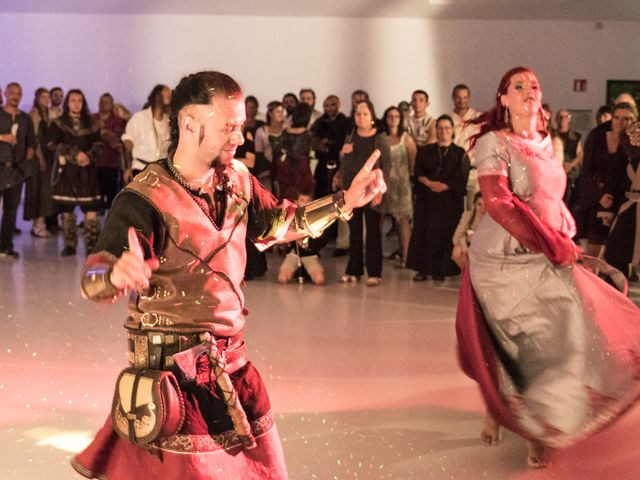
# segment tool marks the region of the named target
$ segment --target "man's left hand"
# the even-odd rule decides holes
[[[381,154],[377,148],[367,160],[362,168],[354,178],[349,189],[344,192],[345,206],[350,209],[364,206],[373,200],[376,195],[382,195],[386,190],[386,185],[384,181],[382,170],[374,167]]]

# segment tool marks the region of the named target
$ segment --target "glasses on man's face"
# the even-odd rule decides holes
[[[567,114],[561,114],[560,116],[559,114],[559,119],[567,119],[571,118],[571,116]]]

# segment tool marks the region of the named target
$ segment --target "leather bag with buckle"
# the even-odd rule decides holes
[[[127,368],[120,373],[116,385],[111,415],[113,428],[121,437],[133,443],[143,447],[160,437],[175,435],[182,426],[185,416],[185,409],[182,394],[178,383],[175,377],[170,371],[152,370],[138,370],[134,368]]]

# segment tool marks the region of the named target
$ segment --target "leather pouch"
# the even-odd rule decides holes
[[[112,425],[117,434],[135,444],[143,447],[159,438],[176,434],[182,426],[185,416],[185,406],[179,385],[174,375],[169,371],[151,370],[138,370],[134,368],[127,368],[121,372],[117,380],[111,414]]]

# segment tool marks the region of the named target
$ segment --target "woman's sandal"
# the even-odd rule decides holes
[[[343,283],[354,283],[359,281],[359,279],[357,276],[345,274],[340,277],[340,282]]]

